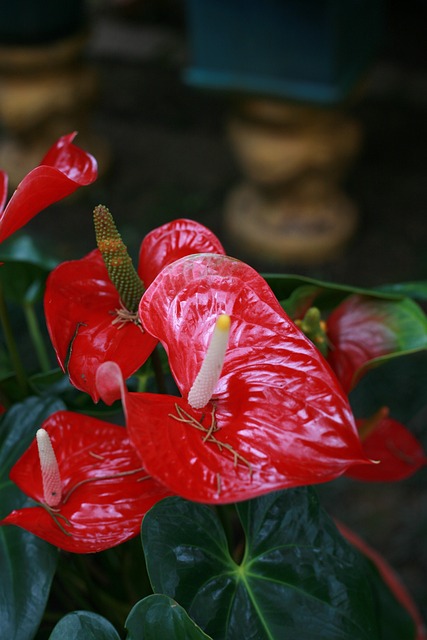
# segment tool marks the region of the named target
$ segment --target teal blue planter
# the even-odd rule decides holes
[[[375,56],[381,43],[383,23],[382,0],[187,0],[188,29],[192,60],[191,66],[185,71],[185,79],[189,84],[204,88],[288,98],[329,104],[342,101],[364,74]]]

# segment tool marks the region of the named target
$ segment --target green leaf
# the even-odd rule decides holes
[[[0,527],[0,565],[1,569],[0,592],[0,616],[2,637],[12,640],[31,640],[36,632],[45,608],[57,562],[57,549],[29,533],[14,526]],[[32,441],[36,430],[45,418],[53,412],[63,408],[63,404],[49,398],[41,399],[32,397],[19,404],[14,405],[4,416],[0,423],[0,519],[13,510],[29,505],[30,501],[8,478],[10,469]]]
[[[0,269],[0,278],[6,299],[19,304],[33,304],[42,297],[46,279],[49,273],[56,265],[56,261],[40,253],[30,236],[21,236],[12,239],[10,243],[0,248],[0,260],[3,264]]]
[[[427,281],[415,281],[413,282],[399,283],[382,285],[378,290],[385,293],[390,293],[395,295],[399,295],[419,300],[427,300]]]
[[[58,263],[56,259],[40,251],[32,236],[25,234],[17,234],[12,237],[0,245],[0,261],[7,262],[19,262],[37,266],[46,271],[52,270]]]
[[[137,603],[131,611],[126,621],[125,626],[128,631],[127,640],[157,640],[164,638],[170,640],[205,640],[209,638],[195,623],[188,615],[186,611],[172,599],[164,595],[150,595]]]
[[[29,382],[34,392],[40,395],[61,395],[74,389],[71,384],[67,375],[59,368],[52,369],[44,373],[37,373],[29,377]]]
[[[49,637],[49,640],[120,640],[120,636],[108,620],[101,616],[95,613],[83,611],[75,611],[65,616],[57,623]]]
[[[333,283],[303,276],[298,276],[286,274],[262,274],[289,316],[295,318],[300,317],[308,307],[314,305],[325,311],[329,311],[339,304],[342,300],[352,294],[358,294],[375,297],[379,299],[394,300],[401,298],[402,294],[398,291],[363,288]]]
[[[48,273],[43,269],[38,266],[21,262],[9,263],[5,262],[0,269],[0,278],[4,292],[5,298],[18,304],[33,303],[42,297],[44,286]]]
[[[400,605],[396,606],[396,599],[394,595],[382,579],[376,566],[369,560],[368,561],[371,566],[372,580],[376,587],[376,591],[378,595],[378,601],[379,617],[381,624],[381,640],[397,640],[407,638],[410,640],[416,638],[416,634],[414,621],[409,618],[407,610]]]
[[[240,565],[230,556],[224,532],[213,510],[206,506],[185,501],[179,498],[168,498],[155,505],[145,517],[142,526],[142,537],[149,575],[154,591],[165,593],[180,603],[203,630],[217,640],[282,640],[286,637],[315,640],[383,640],[379,615],[379,597],[371,580],[370,565],[339,533],[331,520],[320,507],[314,492],[308,487],[273,493],[236,506],[246,536],[244,557]],[[386,640],[402,640],[396,634]],[[412,638],[411,631],[404,638]]]
[[[382,406],[388,406],[391,416],[407,425],[419,414],[421,419],[427,405],[426,391],[427,385],[427,351],[421,351],[417,353],[403,355],[385,362],[381,367],[372,369],[363,377],[352,391],[350,397],[352,408],[357,417],[366,417],[372,415]],[[424,416],[424,431],[427,435],[427,424]]]

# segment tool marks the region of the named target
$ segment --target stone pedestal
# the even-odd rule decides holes
[[[0,167],[8,173],[11,187],[15,187],[27,172],[38,164],[50,146],[62,135],[75,131],[79,132],[77,144],[95,156],[102,172],[109,163],[108,145],[91,131],[90,121],[92,109],[98,90],[97,74],[85,60],[84,51],[87,40],[87,32],[80,32],[62,40],[29,46],[0,45]]]
[[[244,175],[244,182],[233,190],[228,199],[225,210],[225,225],[227,230],[242,248],[260,258],[274,262],[307,265],[325,262],[336,258],[342,253],[357,228],[357,211],[355,206],[343,192],[340,185],[360,146],[361,130],[358,123],[338,109],[264,99],[245,99],[237,105],[230,119],[228,133],[235,155]]]

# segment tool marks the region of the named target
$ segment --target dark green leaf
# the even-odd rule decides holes
[[[397,292],[375,289],[369,289],[327,282],[307,277],[284,274],[262,274],[287,313],[293,318],[300,317],[301,310],[314,305],[325,311],[329,311],[351,294],[359,294],[371,296],[381,299],[399,299],[403,295]]]
[[[120,640],[120,636],[108,620],[99,615],[91,612],[81,611],[75,611],[62,618],[56,625],[48,639],[51,640]]]
[[[1,635],[8,640],[30,640],[36,632],[45,608],[57,561],[57,549],[23,530],[13,526],[0,527],[0,565],[1,569],[0,592],[0,611]],[[5,414],[0,423],[0,517],[4,517],[11,511],[28,505],[29,501],[8,478],[10,469],[28,446],[34,437],[36,430],[47,416],[55,411],[63,408],[63,404],[48,398],[42,400],[32,397],[19,404],[15,405]]]
[[[5,262],[18,262],[39,267],[47,272],[53,269],[57,264],[57,259],[47,255],[40,251],[32,236],[24,234],[16,234],[0,246],[0,261]]]
[[[416,281],[412,282],[400,283],[383,285],[378,289],[385,293],[389,293],[397,295],[400,295],[418,300],[427,300],[427,281]]]
[[[29,382],[32,388],[37,394],[44,395],[48,394],[53,395],[62,395],[73,390],[74,388],[69,381],[68,377],[60,368],[56,368],[44,373],[38,373],[33,375],[29,378]]]
[[[413,354],[400,356],[384,363],[381,367],[373,369],[366,374],[351,393],[350,398],[354,412],[359,417],[368,417],[377,411],[379,407],[385,406],[389,407],[391,415],[396,419],[406,424],[422,411],[427,404],[426,392],[427,384],[427,351],[423,351]]]
[[[5,262],[0,269],[0,277],[5,297],[8,300],[19,304],[32,303],[41,298],[44,288],[44,284],[48,274],[45,270],[38,266],[21,262],[9,263]]]
[[[37,429],[44,420],[50,415],[55,412],[65,408],[64,404],[56,399],[51,397],[40,398],[36,397],[29,397],[25,401],[15,404],[2,418],[0,425],[0,477],[1,487],[5,482],[9,482],[8,477],[10,470],[13,465],[28,447],[35,435]],[[0,501],[0,517],[4,517],[4,510]]]
[[[6,299],[19,304],[33,304],[43,296],[44,284],[49,272],[56,266],[56,261],[40,253],[30,236],[22,236],[11,239],[10,243],[6,243],[0,247],[0,260],[3,264],[0,269],[0,278]]]
[[[130,612],[125,625],[128,632],[127,640],[158,640],[162,639],[173,640],[205,640],[209,638],[191,619],[183,608],[170,598],[164,595],[150,595],[137,603]]]
[[[270,494],[236,506],[246,537],[245,555],[239,566],[230,555],[224,532],[212,508],[170,497],[154,506],[143,521],[142,536],[148,570],[154,591],[165,593],[181,604],[204,631],[217,640],[281,640],[285,637],[309,640],[382,640],[381,625],[378,615],[378,597],[370,578],[370,568],[365,559],[343,539],[333,523],[320,507],[314,492],[307,487]],[[401,640],[396,635],[388,640]]]
[[[381,631],[380,636],[381,640],[394,640],[406,639],[411,640],[416,638],[415,626],[413,621],[409,616],[407,611],[396,602],[396,598],[380,576],[378,570],[372,562],[368,561],[371,566],[371,578],[375,586],[378,600],[377,604],[378,608],[378,615],[381,626]]]

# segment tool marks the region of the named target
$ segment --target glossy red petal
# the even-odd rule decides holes
[[[200,368],[218,314],[231,315],[231,331],[223,368],[213,399],[218,430],[214,435],[230,449],[225,455],[219,446],[202,440],[206,434],[185,423],[180,423],[169,415],[176,400],[161,396],[150,399],[131,394],[128,399],[128,427],[131,439],[137,448],[147,469],[173,490],[191,499],[209,502],[227,502],[246,499],[275,489],[327,481],[341,474],[352,464],[365,461],[350,408],[338,382],[319,352],[285,314],[268,286],[258,273],[243,263],[224,256],[200,255],[180,260],[164,269],[145,293],[140,306],[141,319],[146,329],[161,341],[169,355],[170,367],[185,399]],[[219,492],[217,475],[221,472],[221,459],[224,465],[224,481]],[[233,450],[249,463],[235,466]],[[163,460],[155,460],[155,450],[165,450]],[[210,406],[205,409],[205,420],[209,420]],[[162,412],[162,397],[166,407]]]
[[[350,467],[345,474],[356,479],[368,481],[394,481],[401,480],[412,475],[419,469],[427,463],[427,458],[420,443],[405,426],[392,418],[386,417],[379,422],[374,429],[363,441],[362,446],[367,457],[380,462],[375,465],[359,465]],[[357,423],[359,428],[363,427],[364,421],[359,419]]]
[[[331,406],[345,407],[346,419],[355,431],[347,400],[330,368],[314,346],[286,315],[267,283],[256,271],[244,263],[229,257],[204,254],[182,259],[164,269],[145,293],[140,304],[140,317],[146,329],[161,341],[168,353],[171,369],[182,395],[186,397],[199,370],[211,338],[215,323],[219,315],[226,314],[231,317],[231,330],[227,352],[220,381],[215,395],[219,397],[226,392],[228,376],[236,373],[237,369],[259,371],[266,367],[274,371],[291,369],[296,378],[315,385],[317,381],[331,389]],[[281,387],[291,384],[291,379],[283,377]],[[309,391],[305,387],[302,391],[305,403],[309,396]]]
[[[331,344],[328,360],[347,393],[352,389],[360,378],[366,365],[376,358],[398,351],[425,348],[426,340],[426,328],[425,319],[413,301],[387,301],[360,295],[352,295],[339,305],[328,318],[327,325],[328,338]]]
[[[75,182],[80,186],[84,186],[92,183],[97,177],[97,173],[98,169],[96,160],[93,156],[74,144],[73,141],[78,132],[75,132],[62,136],[57,142],[52,145],[43,158],[40,165],[52,166],[59,170],[71,180]]]
[[[249,499],[275,490],[328,481],[340,475],[351,462],[351,455],[357,455],[350,436],[348,445],[335,434],[335,438],[325,436],[325,430],[320,429],[325,441],[315,431],[314,425],[294,429],[297,420],[282,424],[277,406],[270,411],[265,401],[274,401],[271,396],[260,398],[247,398],[242,392],[234,407],[217,405],[214,413],[218,429],[209,436],[213,406],[208,405],[204,411],[194,411],[183,398],[160,395],[130,393],[127,398],[127,426],[130,438],[148,472],[175,493],[185,498],[200,502],[221,504]],[[197,421],[204,429],[196,427]],[[196,423],[190,424],[192,417]]]
[[[52,415],[43,425],[50,436],[58,461],[63,487],[63,501],[55,518],[45,508],[37,506],[13,511],[0,524],[15,524],[67,551],[78,553],[92,553],[112,547],[138,534],[143,516],[157,501],[169,494],[164,487],[148,476],[130,443],[125,428],[79,414],[63,411]],[[10,476],[25,494],[39,502],[43,501],[42,481],[37,449],[35,441],[13,467]]]
[[[68,372],[70,380],[75,387],[90,394],[95,403],[100,399],[95,384],[96,371],[101,363],[110,360],[118,363],[125,379],[131,375],[144,363],[158,341],[131,321],[123,325],[113,323],[115,316],[115,310],[120,308],[119,296],[109,277],[101,255],[97,249],[82,259],[63,263],[56,268],[50,275],[47,282],[45,296],[45,313],[48,330],[61,367]]]
[[[0,217],[0,243],[27,223],[33,217],[48,206],[68,196],[80,187],[92,183],[97,177],[97,162],[92,156],[73,144],[72,141],[76,134],[72,133],[59,139],[48,152],[40,165],[31,171],[20,183]]]
[[[167,223],[153,230],[144,238],[140,249],[138,273],[147,288],[162,269],[176,260],[185,256],[197,253],[208,253],[225,254],[224,250],[220,242],[213,232],[198,222],[187,219],[179,219]]]

